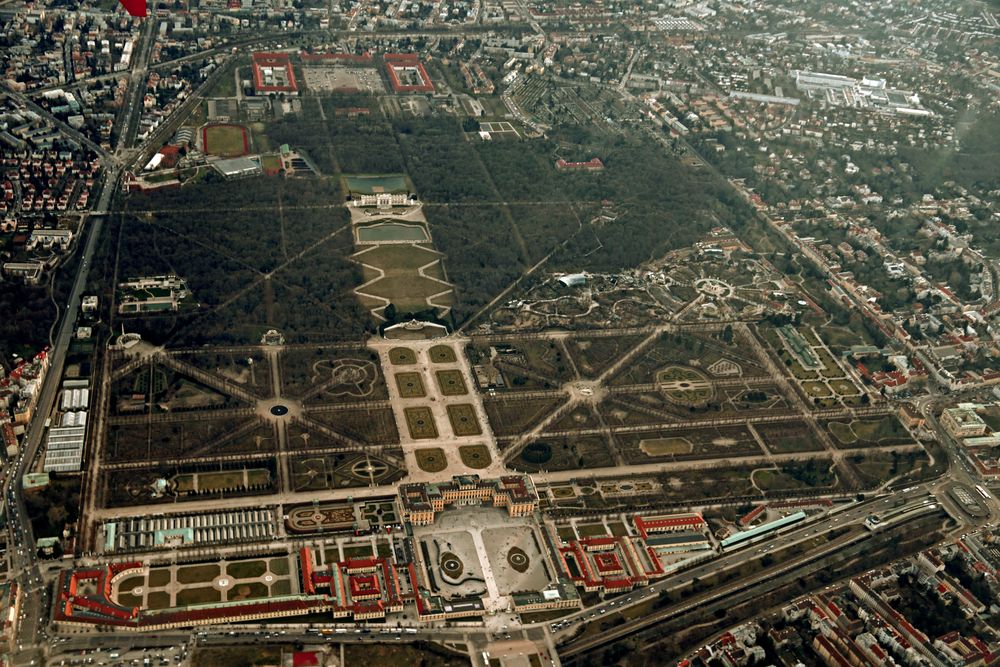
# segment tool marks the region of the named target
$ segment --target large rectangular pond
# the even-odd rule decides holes
[[[348,191],[352,193],[364,194],[408,192],[410,188],[405,176],[401,174],[367,176],[361,175],[348,175],[344,177]]]
[[[357,228],[357,237],[360,242],[399,241],[410,241],[417,242],[430,240],[426,231],[421,225],[406,224],[395,222],[386,222]]]

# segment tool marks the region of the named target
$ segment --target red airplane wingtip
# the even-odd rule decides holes
[[[146,17],[147,15],[146,0],[119,0],[120,4],[124,7],[128,14],[134,17]]]

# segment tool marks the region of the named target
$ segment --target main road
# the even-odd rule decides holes
[[[88,221],[81,260],[49,354],[49,364],[36,405],[35,413],[22,442],[22,451],[9,467],[3,490],[7,508],[12,578],[16,578],[24,592],[22,606],[24,617],[18,629],[15,659],[17,665],[39,659],[37,645],[45,642],[44,616],[48,613],[48,601],[44,599],[45,587],[39,567],[33,533],[23,499],[22,476],[28,471],[39,454],[45,430],[45,420],[51,412],[59,389],[68,349],[75,332],[76,320],[90,265],[101,231],[103,216],[92,216]],[[106,210],[116,189],[121,170],[119,166],[110,166],[105,172],[97,210]]]

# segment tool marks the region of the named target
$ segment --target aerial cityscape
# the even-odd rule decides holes
[[[853,666],[974,667],[1000,664],[1000,0],[865,3],[853,0],[291,0],[0,0],[0,432],[0,666],[341,667]]]

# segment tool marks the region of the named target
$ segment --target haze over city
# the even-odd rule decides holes
[[[352,667],[356,666],[511,667],[982,666],[1000,664],[1000,10],[997,0],[865,3],[851,0],[180,0],[173,2],[0,1],[0,481],[0,664],[16,666]]]

